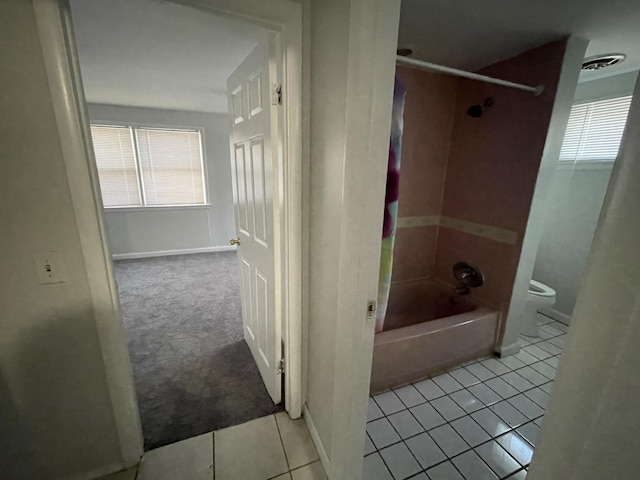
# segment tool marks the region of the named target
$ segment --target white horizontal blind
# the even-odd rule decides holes
[[[560,155],[560,161],[612,161],[616,159],[624,130],[632,97],[626,96],[617,98],[574,105],[572,108]]]
[[[104,206],[108,207],[121,206],[135,206],[142,205],[131,128],[123,126],[109,126],[91,125],[91,131],[100,184]]]
[[[193,130],[177,130],[146,128],[136,128],[140,162],[146,202],[147,205],[161,205],[204,204],[203,172],[200,132]]]

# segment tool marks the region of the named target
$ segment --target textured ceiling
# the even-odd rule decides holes
[[[227,112],[226,80],[236,67],[267,34],[265,30],[224,17],[219,17],[194,9],[156,0],[73,0],[71,6],[85,91],[88,102],[210,112]]]
[[[410,46],[415,50],[412,57],[459,68],[475,70],[500,60],[509,58],[529,49],[573,33],[590,40],[587,56],[604,53],[621,52],[628,54],[628,59],[621,64],[598,72],[586,72],[581,75],[581,82],[640,68],[640,0],[402,0],[402,6],[399,39],[399,46]]]

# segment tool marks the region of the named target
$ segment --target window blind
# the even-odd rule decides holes
[[[204,204],[203,171],[200,132],[189,130],[178,130],[143,128],[136,128],[138,147],[146,204],[152,205]]]
[[[134,206],[142,204],[135,156],[131,128],[123,126],[109,126],[91,125],[91,131],[100,184],[104,206],[108,207],[121,206]]]
[[[617,98],[574,105],[572,108],[561,150],[560,161],[612,161],[616,159],[624,130],[632,97],[626,96]]]

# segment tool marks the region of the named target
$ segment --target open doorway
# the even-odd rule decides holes
[[[271,369],[265,375],[260,348],[251,351],[251,322],[258,322],[260,299],[274,308],[267,323],[276,321],[274,275],[261,272],[271,290],[262,292],[248,284],[247,274],[241,279],[241,267],[249,256],[228,243],[243,232],[242,218],[248,207],[247,189],[239,189],[247,174],[231,168],[229,143],[234,127],[227,109],[227,81],[256,51],[274,44],[273,36],[263,28],[182,6],[150,0],[130,2],[77,1],[71,5],[105,215],[145,442],[146,450],[283,410],[281,390],[283,374],[279,367],[281,331],[267,328],[273,347],[264,354]],[[247,97],[258,95],[269,106],[271,83],[267,71],[259,86],[247,82]],[[241,97],[241,108],[249,109],[249,101]],[[277,246],[271,223],[270,244]],[[245,117],[258,117],[255,107]],[[276,372],[268,377],[268,390],[263,380],[267,374]],[[252,187],[252,203],[258,197]]]

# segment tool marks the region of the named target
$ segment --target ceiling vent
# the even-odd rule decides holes
[[[585,59],[582,65],[582,70],[590,71],[597,70],[608,67],[618,64],[622,62],[626,59],[626,55],[618,53],[619,54],[610,54],[593,56]]]

